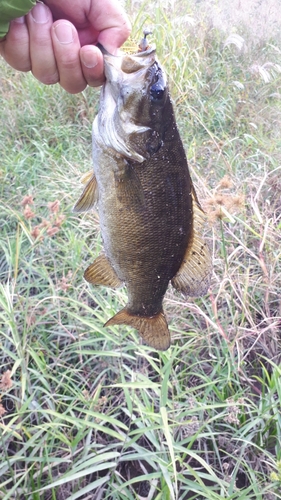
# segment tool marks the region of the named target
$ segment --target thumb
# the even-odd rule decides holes
[[[97,41],[103,45],[105,49],[114,54],[119,47],[126,41],[130,34],[131,30],[131,25],[127,15],[119,3],[114,0],[96,0],[91,2],[91,8],[87,18],[98,33]]]

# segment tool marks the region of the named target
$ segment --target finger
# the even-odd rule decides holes
[[[27,23],[29,31],[30,41],[30,55],[32,71],[33,75],[40,81],[45,84],[53,84],[59,82],[59,75],[57,67],[52,43],[51,32],[52,22],[53,22],[50,9],[45,5],[41,3],[37,3],[27,16]]]
[[[117,55],[118,51],[117,49],[126,41],[131,31],[124,31],[118,27],[109,27],[100,32],[98,38],[98,42],[102,44],[112,55]]]
[[[2,56],[10,66],[19,71],[28,72],[31,68],[31,62],[29,54],[29,35],[27,26],[25,20],[25,16],[13,20],[10,24],[9,31],[4,41],[0,42],[0,52]]]
[[[60,78],[60,83],[63,88],[70,93],[76,93],[81,92],[85,88],[87,84],[82,71],[80,60],[80,44],[77,32],[74,26],[69,21],[61,20],[54,23],[51,31],[54,51],[55,55]]]
[[[94,27],[99,33],[98,40],[110,53],[114,54],[119,47],[124,43],[129,36],[131,31],[131,24],[124,10],[119,3],[114,0],[97,0],[91,3],[92,7],[89,13],[88,18]]]
[[[102,85],[104,78],[104,70],[103,57],[101,51],[97,47],[90,45],[86,45],[80,49],[80,55],[82,70],[86,81],[90,86],[95,87]]]

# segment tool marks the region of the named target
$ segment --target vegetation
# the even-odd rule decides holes
[[[185,145],[194,182],[207,215],[206,236],[212,249],[214,265],[213,282],[208,295],[202,299],[188,300],[170,289],[164,303],[173,335],[173,345],[167,352],[158,353],[139,343],[139,336],[131,329],[124,327],[103,328],[103,323],[126,303],[126,291],[90,287],[83,279],[83,271],[102,248],[96,211],[79,217],[70,211],[81,192],[80,177],[91,168],[91,124],[98,107],[98,90],[88,89],[80,95],[70,96],[57,86],[45,87],[28,74],[18,74],[1,61],[0,92],[1,121],[0,296],[0,440],[0,498],[7,500],[143,499],[272,500],[281,498],[281,301],[281,169],[280,165],[281,137],[281,42],[272,30],[258,38],[251,32],[251,25],[216,26],[209,14],[188,0],[154,3],[134,2],[126,7],[134,23],[134,35],[138,40],[143,26],[152,25],[159,58],[168,72],[180,130]]]

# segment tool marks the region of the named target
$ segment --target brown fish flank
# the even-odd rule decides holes
[[[119,57],[104,55],[106,82],[102,90],[99,113],[93,125],[93,150],[94,172],[74,210],[79,211],[90,209],[98,199],[99,218],[105,253],[96,259],[85,271],[85,279],[95,285],[116,287],[125,283],[129,295],[126,307],[109,320],[105,325],[126,324],[137,329],[147,344],[163,351],[170,346],[170,335],[162,307],[163,299],[170,281],[177,290],[189,295],[202,295],[208,289],[211,271],[211,261],[207,247],[196,229],[201,225],[201,212],[191,180],[184,150],[177,127],[164,73],[155,56],[155,49],[150,49],[132,56]]]

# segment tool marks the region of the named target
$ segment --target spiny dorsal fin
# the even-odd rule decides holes
[[[73,212],[84,212],[90,210],[95,204],[98,198],[98,188],[96,178],[92,172],[90,178],[88,171],[82,178],[82,182],[85,183],[87,182],[82,194],[73,208]]]
[[[95,260],[89,267],[85,270],[84,275],[85,280],[94,285],[101,285],[113,288],[118,288],[123,284],[116,274],[113,268],[105,255],[99,255]]]
[[[198,201],[194,188],[192,188],[193,214],[193,232],[192,237],[188,245],[181,267],[175,276],[171,281],[173,287],[184,294],[190,296],[202,296],[206,294],[210,285],[212,270],[212,260],[208,246],[199,232],[203,224],[205,217],[205,215]]]
[[[145,317],[131,314],[125,307],[109,320],[105,323],[104,327],[116,325],[126,324],[138,330],[145,343],[154,348],[163,351],[168,349],[170,345],[170,334],[165,316],[162,309],[157,315],[150,317]]]

